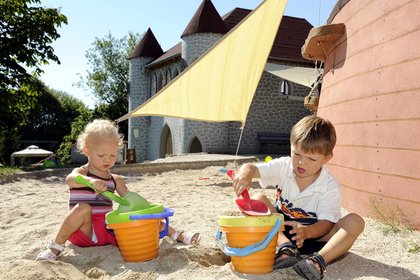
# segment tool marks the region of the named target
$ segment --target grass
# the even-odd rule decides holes
[[[4,175],[20,173],[24,172],[19,168],[15,167],[0,166],[0,175]]]
[[[411,245],[410,243],[410,247],[408,251],[410,253],[411,253],[415,254],[420,253],[420,245],[413,242],[412,243]]]
[[[383,229],[383,233],[386,234],[394,233],[394,234],[402,232],[408,232],[413,231],[409,226],[408,220],[405,215],[402,211],[397,205],[394,207],[391,205],[385,205],[376,199],[374,198],[369,198],[374,212],[378,220],[384,225]]]
[[[384,235],[395,234],[405,234],[412,233],[414,230],[409,226],[409,222],[406,216],[398,206],[393,207],[390,205],[385,205],[376,199],[370,198],[373,210],[379,221],[383,226],[382,231]],[[408,252],[415,254],[420,253],[420,245],[413,241],[410,241]]]

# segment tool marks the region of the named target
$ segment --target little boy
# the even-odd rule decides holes
[[[278,242],[279,248],[277,252],[274,269],[292,267],[301,276],[307,279],[321,279],[325,271],[326,264],[346,253],[364,230],[364,221],[359,215],[352,213],[341,218],[340,206],[341,202],[341,194],[338,182],[325,165],[332,157],[336,139],[335,129],[330,121],[314,116],[307,116],[301,120],[292,128],[290,140],[291,144],[291,157],[281,157],[265,163],[252,164],[248,163],[241,166],[233,182],[234,190],[238,196],[246,189],[250,189],[253,178],[259,178],[262,186],[275,186],[277,191],[274,206],[265,195],[261,194],[253,198],[261,201],[267,205],[273,213],[282,213],[285,218],[285,231],[279,233]],[[307,255],[304,259],[300,254]]]

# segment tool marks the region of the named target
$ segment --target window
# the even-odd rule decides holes
[[[157,74],[156,81],[156,92],[157,92],[162,88],[163,84],[163,78],[161,73],[160,70]]]
[[[172,77],[176,77],[179,73],[178,69],[175,67],[172,71]]]
[[[166,84],[170,82],[172,78],[171,76],[171,72],[170,69],[167,69],[166,72]]]
[[[150,75],[149,82],[149,97],[148,95],[149,99],[153,94],[156,86],[155,83],[156,80],[155,75]]]
[[[283,80],[280,87],[280,93],[284,95],[289,95],[290,93],[290,86],[288,81],[284,80]]]

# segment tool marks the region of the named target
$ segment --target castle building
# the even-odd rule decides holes
[[[247,9],[237,8],[221,17],[210,0],[204,0],[181,35],[182,40],[164,53],[150,27],[129,58],[130,65],[129,74],[129,111],[133,110],[153,96],[164,86],[183,71],[202,54],[215,44],[252,11]],[[133,117],[128,120],[128,148],[135,150],[137,163],[167,156],[201,152],[227,154],[236,154],[242,126],[237,122],[225,122],[219,123],[194,121],[170,117]],[[247,116],[246,125],[243,130],[238,154],[288,153],[288,145],[284,147],[273,145],[268,148],[261,140],[260,135],[267,133],[289,133],[292,126],[300,119],[312,112],[304,107],[303,100],[311,88],[284,79],[268,72],[264,71],[256,91]],[[301,48],[312,26],[306,19],[284,16],[283,17],[267,62],[277,64],[313,68],[313,62],[303,59],[301,53]]]

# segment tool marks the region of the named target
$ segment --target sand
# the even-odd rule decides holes
[[[245,279],[302,279],[290,268],[263,275],[246,275],[232,271],[229,257],[225,256],[216,245],[214,239],[218,226],[218,219],[220,215],[238,212],[229,178],[220,170],[233,164],[208,166],[201,169],[177,170],[158,173],[135,174],[124,174],[129,190],[137,192],[153,203],[161,203],[175,211],[175,215],[170,218],[171,225],[179,229],[199,231],[201,235],[200,245],[189,246],[174,242],[168,238],[161,239],[158,257],[150,261],[133,263],[124,262],[117,247],[107,246],[88,248],[79,248],[67,242],[65,250],[56,263],[34,261],[36,256],[55,235],[63,218],[67,212],[68,189],[64,182],[65,171],[49,172],[37,178],[25,178],[18,176],[0,184],[0,196],[2,200],[0,207],[0,279]],[[410,254],[409,249],[420,245],[420,232],[405,231],[394,234],[384,234],[382,223],[366,217],[366,228],[349,253],[340,260],[328,265],[325,279],[420,279],[420,252]],[[255,188],[252,192],[263,192],[273,198],[274,189]]]

